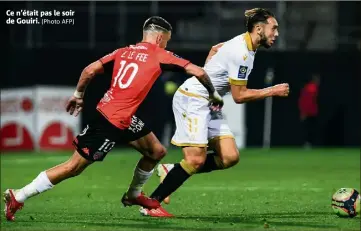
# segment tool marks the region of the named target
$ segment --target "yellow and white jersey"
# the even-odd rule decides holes
[[[251,38],[249,33],[245,33],[225,42],[222,47],[220,47],[218,51],[207,63],[204,68],[215,88],[221,96],[223,96],[230,92],[230,84],[237,85],[246,85],[247,83],[248,77],[252,70],[255,56],[255,52],[252,46]],[[209,93],[197,79],[196,77],[192,77],[184,82],[180,87],[180,90],[193,94],[208,98]]]
[[[234,137],[222,112],[211,113],[208,102],[209,93],[194,76],[183,83],[173,97],[173,108],[176,124],[176,131],[172,138],[171,143],[177,146],[190,146],[205,147],[214,140]],[[230,84],[239,85],[246,85],[250,73],[253,67],[255,53],[251,41],[250,35],[246,33],[233,38],[226,42],[219,48],[217,53],[208,61],[204,68],[217,91],[223,96],[230,92]]]

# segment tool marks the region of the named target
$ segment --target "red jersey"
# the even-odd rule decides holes
[[[299,100],[299,108],[301,115],[302,116],[306,117],[311,116],[317,116],[318,112],[317,98],[318,92],[318,87],[316,83],[311,82],[307,84],[306,84],[304,88],[301,90],[301,94]]]
[[[121,129],[129,127],[131,123],[131,118],[144,100],[154,83],[164,70],[185,69],[183,68],[191,62],[181,58],[172,53],[161,48],[156,45],[144,42],[118,49],[100,59],[103,65],[110,62],[114,62],[111,85],[109,89],[97,105],[97,110],[101,112],[112,124]]]

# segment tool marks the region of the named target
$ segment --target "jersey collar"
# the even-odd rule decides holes
[[[255,52],[257,50],[253,48],[251,37],[249,33],[250,32],[246,32],[244,35],[244,38],[246,42],[248,50],[251,51]]]

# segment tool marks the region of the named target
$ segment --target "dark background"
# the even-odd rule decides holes
[[[277,10],[277,3],[267,2],[220,3],[194,2],[158,2],[157,5],[151,2],[109,2],[101,3],[75,2],[44,3],[40,2],[24,3],[15,2],[6,4],[6,9],[44,9],[71,10],[75,11],[75,25],[16,25],[6,26],[4,49],[6,53],[4,63],[5,72],[1,76],[1,88],[8,88],[39,85],[57,85],[76,86],[78,79],[83,68],[91,62],[121,46],[140,41],[142,25],[147,18],[155,13],[170,21],[174,28],[173,38],[169,45],[169,49],[199,65],[203,65],[206,57],[211,46],[244,32],[242,15],[246,9],[265,6]],[[300,90],[316,71],[322,76],[319,95],[319,108],[320,112],[317,125],[318,135],[317,143],[321,146],[360,146],[360,79],[361,75],[360,34],[360,2],[337,2],[331,12],[337,12],[333,25],[332,37],[326,33],[317,34],[317,26],[326,27],[328,22],[322,24],[322,14],[311,21],[300,19],[304,28],[295,22],[290,12],[296,11],[302,3],[286,2],[286,13],[279,22],[281,29],[280,33],[285,33],[286,46],[257,51],[254,67],[249,82],[249,88],[263,88],[266,71],[271,66],[275,71],[275,83],[289,82],[292,94],[286,99],[274,98],[271,147],[286,146],[303,146],[302,126],[299,119],[298,100]],[[172,96],[165,95],[164,84],[166,79],[163,75],[156,83],[137,114],[148,124],[158,136],[162,136],[165,121],[174,120],[171,108]],[[246,104],[247,146],[262,146],[264,100]],[[111,77],[109,72],[96,77],[86,91],[86,104],[82,119],[83,125],[95,109],[97,103],[109,86]],[[240,11],[233,21],[214,16],[209,8],[210,4],[220,4],[213,7],[227,8],[231,4],[238,4]],[[202,21],[206,25],[211,24],[208,35],[192,33],[192,29],[186,30],[184,24],[179,22],[182,18],[188,20],[188,26],[195,22]],[[297,26],[303,31],[300,42],[290,39],[291,29]],[[303,11],[311,10],[323,3],[304,3]],[[181,84],[187,76],[170,76],[173,81]],[[321,46],[328,43],[331,38],[333,47]],[[311,42],[316,40],[320,42],[319,48]]]

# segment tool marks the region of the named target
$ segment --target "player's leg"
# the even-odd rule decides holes
[[[213,115],[208,125],[209,149],[205,162],[203,166],[197,173],[203,173],[210,172],[215,170],[219,170],[226,169],[233,166],[237,164],[239,160],[239,152],[232,133],[228,125],[226,120],[223,119],[223,115],[220,113]],[[174,166],[171,164],[163,164],[163,166],[169,170]]]
[[[132,116],[132,122],[129,128],[122,133],[122,138],[124,142],[129,142],[129,145],[139,151],[143,156],[140,160],[135,168],[132,180],[127,192],[123,196],[121,200],[124,206],[139,205],[144,206],[150,208],[156,208],[160,206],[160,203],[154,199],[149,198],[145,196],[142,192],[142,187],[151,176],[154,168],[159,161],[159,160],[163,158],[166,152],[166,150],[151,130],[147,128],[141,119],[136,116]]]
[[[161,202],[175,191],[186,181],[195,173],[202,167],[206,158],[206,147],[193,147],[189,146],[187,147],[183,147],[182,150],[184,155],[184,159],[179,163],[174,164],[174,166],[168,173],[161,184],[157,187],[150,197],[155,199],[161,203]],[[140,208],[141,215],[156,217],[171,217],[174,215],[168,213],[164,208],[160,207],[152,210]]]
[[[20,189],[15,191],[15,199],[19,202],[23,202],[27,199],[34,196],[46,191],[50,189],[57,184],[69,178],[74,177],[78,175],[88,166],[93,162],[87,160],[80,155],[76,150],[68,161],[67,161],[54,167],[40,173],[32,182]]]
[[[185,173],[180,170],[179,164],[171,164],[170,171],[165,177],[163,183],[159,185],[155,192],[151,196],[161,201],[173,192],[183,184],[192,174],[197,173],[201,173],[210,172],[216,170],[220,170],[229,168],[237,164],[239,160],[239,153],[235,141],[232,137],[222,136],[224,137],[217,137],[213,142],[212,148],[213,146],[214,151],[210,153],[205,156],[203,156],[204,162],[203,166],[196,164],[196,161],[192,161],[192,159],[195,160],[199,159],[193,155],[189,155],[189,152],[185,151],[185,160],[191,160],[186,162],[186,164],[191,163],[195,166],[198,166],[198,168],[194,168],[194,172],[190,172]],[[141,209],[140,211],[143,215],[155,217],[169,217],[174,216],[161,207],[156,210]],[[186,148],[183,148],[184,151]]]
[[[208,123],[210,120],[210,112],[207,99],[191,96],[187,94],[177,91],[173,98],[173,111],[175,118],[176,126],[176,130],[171,142],[174,145],[181,147],[185,158],[179,163],[172,165],[172,167],[165,177],[163,181],[152,194],[150,198],[155,198],[161,202],[184,183],[188,179],[202,167],[206,158],[206,149],[208,141]],[[155,210],[140,209],[141,214],[154,217],[168,217],[173,215],[171,215],[161,207]]]
[[[166,152],[166,148],[162,145],[152,131],[146,135],[134,141],[130,142],[130,145],[141,153],[143,156],[136,165],[131,183],[127,192],[127,197],[137,197],[141,192],[143,186],[153,173],[155,167],[161,159],[165,156]]]
[[[217,137],[218,139],[213,140],[210,145],[210,150],[207,155],[203,165],[195,174],[211,172],[217,170],[221,170],[229,168],[237,164],[239,160],[239,152],[233,137]],[[175,164],[160,164],[157,171],[161,172],[161,175],[164,179],[167,178],[167,174],[177,165]],[[164,202],[168,204],[170,201],[169,197],[164,198]]]
[[[211,172],[217,170],[221,170],[229,168],[235,165],[239,162],[239,152],[233,137],[215,137],[216,139],[212,141],[212,143],[210,146],[211,151],[207,155],[205,163],[201,169],[196,173],[204,173]]]
[[[74,139],[73,144],[75,146],[76,150],[69,160],[61,164],[42,172],[31,182],[19,190],[6,190],[4,194],[6,204],[5,211],[7,220],[14,220],[14,215],[17,210],[22,207],[25,200],[29,198],[49,190],[53,188],[57,184],[67,179],[79,175],[88,166],[95,161],[102,161],[114,145],[112,134],[112,127],[105,124],[101,117],[95,117],[97,118],[93,121]]]
[[[67,161],[61,164],[42,172],[31,182],[20,189],[15,190],[11,189],[7,189],[4,193],[4,199],[6,203],[5,213],[7,220],[13,221],[15,218],[14,216],[17,210],[22,208],[24,204],[25,200],[32,197],[40,194],[53,188],[57,184],[69,178],[74,177],[78,175],[88,166],[93,162],[87,160],[80,155],[76,150],[71,158]]]
[[[184,159],[179,163],[175,164],[173,168],[169,171],[167,175],[163,181],[149,197],[154,198],[161,202],[168,196],[179,188],[187,179],[194,174],[200,169],[201,169],[205,161],[206,157],[206,147],[183,147],[182,150],[184,155]]]
[[[233,166],[237,164],[239,160],[239,152],[233,135],[226,120],[224,119],[224,115],[220,112],[216,112],[209,123],[208,135],[209,141],[209,149],[212,150],[208,153],[206,161],[202,169],[196,173],[201,173],[210,172],[215,170],[219,170],[226,169]]]
[[[239,152],[237,147],[232,133],[226,121],[222,119],[222,114],[219,119],[218,117],[213,115],[213,117],[209,123],[208,132],[208,137],[210,138],[209,145],[209,150],[205,160],[204,165],[195,173],[205,173],[217,170],[227,169],[237,164],[239,160]],[[161,171],[161,175],[164,179],[166,177],[168,172],[170,172],[175,165],[173,164],[161,164],[157,171]],[[169,196],[164,201],[169,204]]]
[[[172,139],[172,144],[181,147],[185,158],[179,163],[174,165],[157,189],[152,193],[151,197],[156,199],[161,202],[184,183],[188,178],[199,170],[203,166],[206,156],[206,149],[208,141],[207,139],[208,133],[208,122],[210,118],[208,103],[206,99],[189,96],[187,94],[179,92],[175,93],[173,100],[173,108],[176,124],[176,131]]]

